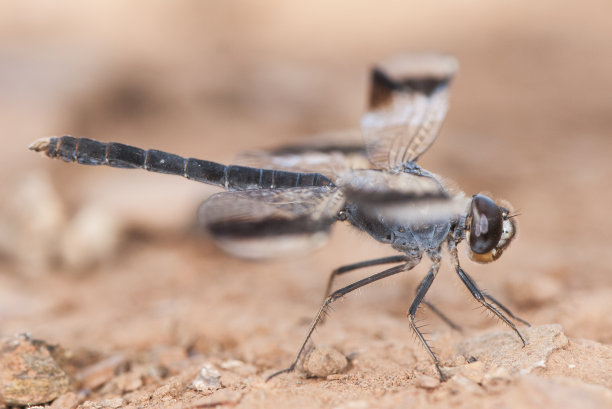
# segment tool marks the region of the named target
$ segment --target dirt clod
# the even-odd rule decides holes
[[[315,377],[325,378],[330,375],[343,372],[348,367],[348,362],[345,356],[335,349],[330,347],[322,346],[320,347],[316,347],[305,357],[304,361],[303,368],[308,376]]]
[[[519,329],[528,343],[524,347],[514,332],[492,332],[464,340],[458,344],[457,349],[466,356],[472,356],[484,363],[486,368],[497,367],[507,368],[511,374],[522,373],[531,373],[534,369],[545,367],[546,361],[552,352],[567,345],[568,340],[563,333],[560,325],[555,324]]]

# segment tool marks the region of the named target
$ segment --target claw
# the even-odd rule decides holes
[[[293,364],[292,366],[289,367],[275,372],[267,377],[265,380],[265,382],[267,382],[279,375],[286,373],[293,372],[295,368]]]

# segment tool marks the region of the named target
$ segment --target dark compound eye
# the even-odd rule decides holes
[[[473,196],[471,207],[471,214],[472,218],[470,227],[469,244],[472,251],[477,254],[484,254],[493,250],[500,240],[503,228],[503,218],[501,209],[493,200],[486,196],[478,194]]]

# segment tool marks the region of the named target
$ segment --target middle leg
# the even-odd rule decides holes
[[[287,368],[278,371],[269,376],[266,380],[267,381],[280,374],[293,371],[297,365],[315,329],[320,322],[322,318],[328,310],[330,304],[336,301],[345,295],[364,286],[385,278],[411,269],[417,265],[420,260],[420,257],[414,259],[410,259],[404,264],[392,267],[379,273],[375,274],[353,283],[335,291],[325,299],[314,318],[300,347],[291,365]]]
[[[368,260],[342,266],[333,270],[329,277],[326,288],[323,300],[325,300],[332,292],[333,284],[337,276],[341,275],[364,268],[384,264],[406,262],[409,258],[405,255],[397,255],[393,256],[369,260]],[[443,313],[434,305],[424,298],[422,304],[426,305],[432,312],[440,317],[440,319],[453,329],[460,332],[462,331],[461,327],[455,323]],[[325,315],[320,319],[320,324],[325,323]]]
[[[441,257],[440,257],[439,251],[435,254],[429,254],[433,262],[432,266],[427,274],[417,288],[416,296],[411,305],[407,315],[408,316],[410,325],[417,336],[434,362],[434,364],[441,380],[444,381],[446,378],[441,369],[439,360],[429,345],[415,321],[416,314],[420,305],[424,300],[424,298],[435,278],[439,269]]]

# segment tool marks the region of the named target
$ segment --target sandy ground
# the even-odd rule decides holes
[[[409,407],[541,407],[612,408],[612,288],[610,240],[612,93],[611,2],[591,0],[573,8],[553,0],[536,2],[439,2],[430,6],[408,2],[322,2],[184,2],[63,2],[61,7],[42,1],[4,1],[0,7],[0,208],[0,338],[22,333],[61,347],[73,390],[54,403],[55,407],[207,407],[212,406],[326,408]],[[452,88],[452,107],[439,139],[423,159],[422,166],[451,178],[469,194],[487,190],[510,201],[520,213],[520,237],[497,263],[476,266],[462,254],[463,266],[480,284],[535,326],[521,329],[530,343],[523,349],[508,329],[477,307],[446,262],[428,297],[464,328],[463,334],[452,330],[425,309],[419,316],[444,364],[453,370],[450,381],[439,384],[430,360],[409,329],[405,314],[417,284],[428,266],[364,289],[339,302],[327,323],[314,335],[315,344],[328,346],[348,357],[349,367],[340,374],[314,379],[295,372],[264,383],[265,376],[289,364],[319,304],[329,272],[338,265],[393,254],[392,250],[343,225],[337,226],[327,247],[291,259],[255,262],[231,258],[193,229],[197,205],[216,190],[187,180],[143,172],[78,166],[44,159],[26,149],[38,137],[66,134],[127,143],[227,163],[241,151],[307,141],[310,133],[356,127],[365,103],[368,66],[384,56],[412,50],[442,51],[457,55],[462,68]]]

